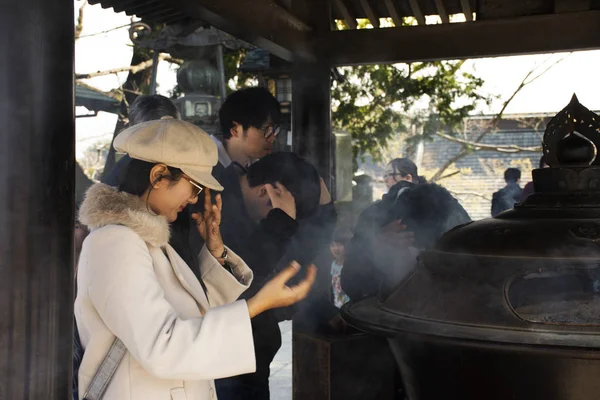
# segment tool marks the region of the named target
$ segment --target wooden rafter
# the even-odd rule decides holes
[[[449,23],[449,17],[444,4],[442,0],[435,0],[435,5],[439,16],[440,16],[442,23]]]
[[[412,10],[413,14],[419,25],[425,25],[425,19],[424,15],[421,10],[421,8],[418,2],[418,0],[410,0],[409,3]]]
[[[591,9],[591,0],[554,0],[554,12],[557,13],[584,11]]]
[[[333,0],[334,5],[337,9],[340,14],[342,15],[344,22],[349,29],[356,29],[357,25],[356,18],[353,17],[348,10],[348,9],[344,3],[343,0]]]
[[[380,24],[379,25],[379,20],[376,16],[373,10],[368,1],[369,0],[360,0],[360,3],[363,10],[367,16],[371,24],[374,28],[379,28]]]
[[[117,13],[125,11],[125,10],[134,5],[139,1],[136,0],[128,0],[120,2],[114,4],[113,8]],[[100,1],[98,0],[89,0],[87,1],[91,4],[100,3]]]
[[[400,16],[395,5],[394,4],[394,0],[384,0],[385,5],[388,12],[393,21],[395,26],[398,27],[402,26],[403,24],[402,18]]]
[[[327,51],[328,62],[333,66],[365,64],[376,64],[485,57],[600,49],[600,9],[591,11],[478,21],[467,23],[445,24],[348,31],[329,32],[327,36],[318,40],[320,46]]]
[[[461,6],[466,19],[466,21],[473,21],[473,13],[470,4],[470,0],[461,0]]]

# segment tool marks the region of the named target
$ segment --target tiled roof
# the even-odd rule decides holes
[[[101,92],[90,87],[79,84],[76,84],[75,89],[75,102],[76,106],[83,106],[92,111],[102,111],[114,113],[118,112],[120,105],[119,101]]]

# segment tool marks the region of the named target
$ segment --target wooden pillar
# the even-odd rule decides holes
[[[330,71],[328,65],[309,63],[295,63],[292,81],[292,127],[293,151],[310,160],[318,169],[321,176],[331,191],[334,186],[334,169],[333,136],[331,130],[331,114],[330,103],[331,99],[330,86]]]
[[[318,169],[321,176],[333,195],[335,193],[334,154],[334,141],[331,129],[331,77],[330,68],[322,54],[312,53],[317,56],[311,60],[304,59],[299,53],[295,58],[292,79],[292,125],[293,151],[309,159]],[[308,34],[315,38],[330,29],[330,8],[329,1],[319,0],[292,0],[292,13],[308,24],[313,29]]]
[[[73,95],[74,23],[73,1],[30,0],[26,1],[0,0],[0,298],[0,399],[13,400],[35,399],[64,400],[70,397],[72,358],[72,279],[74,204],[74,104]]]

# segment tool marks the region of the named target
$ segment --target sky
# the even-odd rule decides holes
[[[490,58],[467,61],[466,66],[485,81],[483,92],[499,96],[499,100],[488,109],[482,109],[477,112],[493,113],[499,109],[504,99],[511,95],[527,73],[536,66],[552,64],[554,60],[563,59],[540,78],[522,90],[507,108],[506,113],[557,112],[568,103],[572,95],[576,93],[581,103],[590,109],[600,110],[600,75],[597,71],[600,65],[600,50],[570,53]],[[78,74],[129,66],[132,50],[127,27],[103,33],[104,31],[130,23],[130,17],[122,13],[115,13],[112,8],[104,9],[99,5],[86,5],[84,9],[83,31],[75,46],[75,69]],[[76,119],[77,145],[77,157],[80,158],[85,149],[101,139],[110,139],[116,123],[116,115],[101,112],[97,117]],[[159,93],[167,96],[176,83],[176,71],[168,62],[160,62],[157,79]],[[90,79],[84,82],[107,92],[126,80],[127,72]],[[86,109],[78,107],[77,114],[86,114]],[[82,1],[75,0],[76,11],[81,5]]]

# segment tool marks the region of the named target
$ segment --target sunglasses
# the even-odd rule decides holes
[[[265,139],[267,139],[271,137],[272,136],[277,137],[281,130],[281,127],[278,125],[268,125],[268,126],[260,128],[263,132]]]
[[[202,192],[204,189],[204,187],[194,181],[190,178],[186,176],[183,177],[193,186],[192,192],[192,196],[190,197],[194,198],[199,197],[199,196]]]

